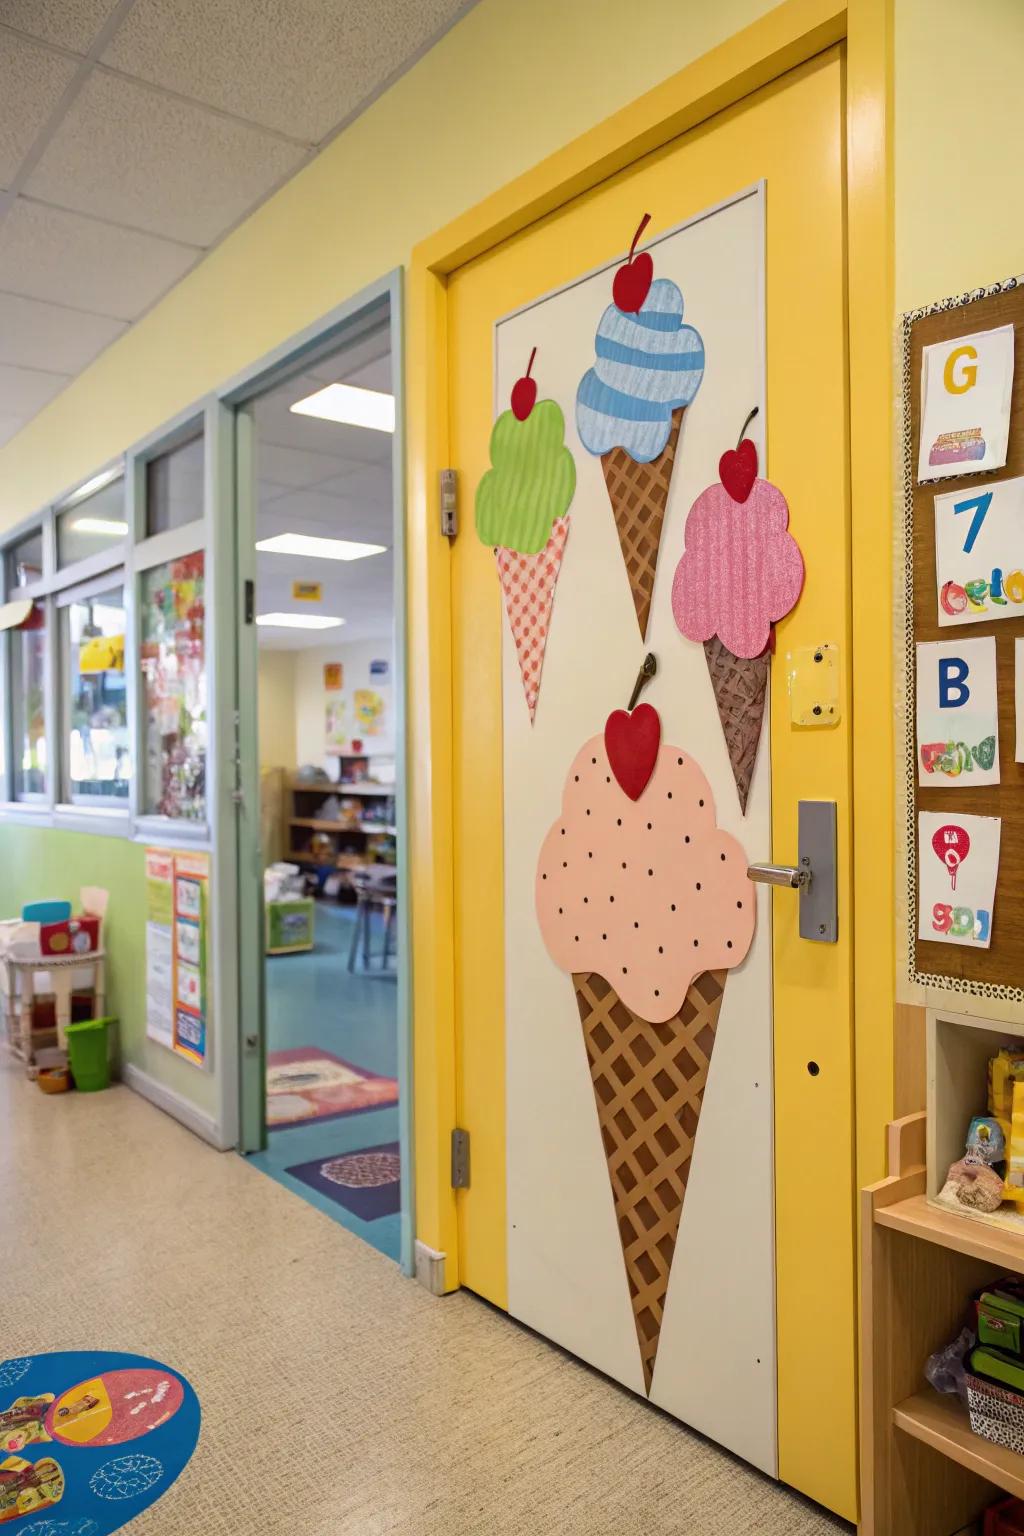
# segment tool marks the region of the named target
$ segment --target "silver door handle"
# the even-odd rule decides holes
[[[809,884],[811,877],[810,868],[766,863],[753,863],[748,866],[747,874],[749,879],[756,883],[780,887],[798,889]]]

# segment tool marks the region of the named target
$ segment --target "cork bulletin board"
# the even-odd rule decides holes
[[[935,497],[952,491],[976,496],[995,483],[1024,475],[1024,279],[1013,279],[902,317],[904,659],[906,811],[907,953],[911,980],[928,986],[1017,1003],[1024,1002],[1024,763],[1015,762],[1015,639],[1024,637],[1024,603],[1014,616],[951,627],[939,626],[936,584]],[[921,420],[922,351],[925,346],[1010,324],[1014,326],[1014,367],[1006,464],[995,470],[918,483],[918,457]],[[966,774],[952,786],[919,787],[915,730],[915,643],[990,637],[995,639],[1000,783],[971,786]],[[947,944],[918,939],[918,811],[998,817],[1001,822],[999,861],[989,947]]]

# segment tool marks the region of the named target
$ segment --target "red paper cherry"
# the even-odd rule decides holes
[[[520,421],[525,421],[533,409],[537,394],[537,385],[530,375],[537,351],[535,346],[531,354],[526,374],[517,380],[511,392],[511,407],[514,415]]]
[[[660,747],[661,726],[660,717],[652,705],[642,702],[631,713],[621,709],[613,711],[606,723],[604,738],[610,765],[617,781],[627,796],[634,801],[638,800],[652,776]]]
[[[749,496],[758,473],[758,459],[756,447],[752,440],[744,438],[736,450],[727,450],[721,457],[719,463],[719,471],[721,483],[736,502],[743,503]]]
[[[627,263],[618,269],[613,280],[613,301],[620,311],[627,313],[638,313],[647,297],[653,278],[653,259],[648,251],[634,257],[635,246],[651,218],[649,213],[644,215],[633,238]]]

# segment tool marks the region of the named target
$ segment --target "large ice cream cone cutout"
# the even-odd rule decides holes
[[[746,806],[760,738],[769,676],[769,650],[773,624],[788,614],[798,600],[804,579],[804,565],[798,545],[788,530],[789,508],[780,489],[759,475],[756,445],[742,435],[736,450],[725,453],[720,460],[720,481],[699,495],[687,515],[684,553],[678,564],[673,582],[672,605],[677,627],[687,638],[702,643],[742,812]]]
[[[646,636],[661,536],[684,410],[694,399],[704,374],[704,347],[698,331],[683,321],[683,295],[669,279],[654,279],[650,252],[633,253],[650,216],[646,214],[635,234],[628,261],[615,274],[612,303],[605,311],[597,328],[595,365],[581,379],[576,404],[577,431],[586,450],[600,457],[642,639]]]
[[[651,1389],[667,1290],[694,1153],[727,972],[745,957],[753,936],[755,903],[744,851],[735,839],[717,828],[711,788],[698,764],[680,748],[660,742],[660,719],[650,704],[611,715],[604,734],[585,743],[569,769],[559,816],[542,845],[536,876],[536,904],[543,940],[554,962],[573,978],[646,1387]]]
[[[495,550],[506,610],[516,648],[531,724],[535,714],[554,597],[570,523],[567,513],[576,485],[575,463],[564,441],[565,424],[562,412],[555,400],[537,400],[537,385],[532,374],[537,348],[533,349],[527,370],[512,389],[511,408],[497,417],[490,440],[491,469],[483,476],[476,493],[476,524],[480,539]]]

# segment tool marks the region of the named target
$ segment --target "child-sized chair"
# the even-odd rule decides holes
[[[397,902],[397,876],[393,871],[378,873],[367,870],[352,870],[351,879],[357,898],[357,911],[348,960],[348,971],[355,972],[357,958],[361,946],[364,971],[371,967],[371,924],[373,911],[379,911],[384,919],[384,939],[380,959],[380,969],[385,971],[390,956],[394,951],[394,933]]]

